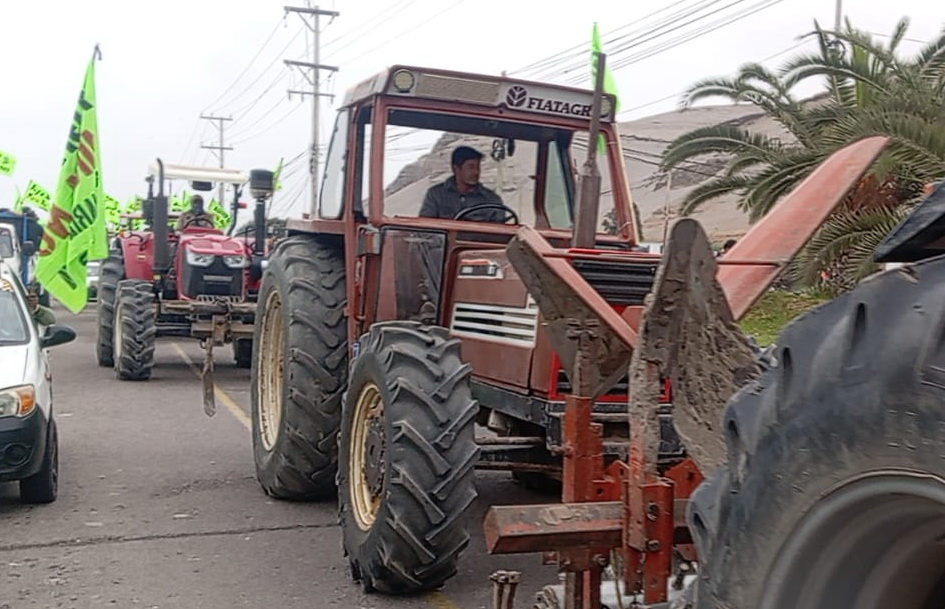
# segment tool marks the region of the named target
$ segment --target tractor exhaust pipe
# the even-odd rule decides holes
[[[591,111],[591,121],[588,134],[587,155],[579,180],[578,202],[572,238],[572,247],[588,249],[595,247],[596,240],[601,182],[601,178],[597,163],[597,149],[600,130],[600,115],[601,115],[606,57],[604,53],[596,53],[596,74]]]
[[[152,231],[155,239],[154,250],[154,271],[162,276],[169,270],[169,248],[168,235],[169,231],[168,222],[168,201],[164,191],[164,165],[161,159],[157,157],[158,173],[158,195],[151,200],[152,214]]]

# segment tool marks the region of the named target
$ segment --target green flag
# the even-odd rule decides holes
[[[120,227],[121,221],[121,205],[120,201],[111,195],[105,194],[104,197],[104,206],[105,220],[107,228],[110,232],[114,232]]]
[[[603,53],[602,46],[598,29],[598,25],[594,21],[592,32],[591,74],[592,84],[596,83],[597,73],[597,55]],[[614,96],[615,102],[614,115],[620,110],[620,102],[616,82],[609,66],[605,65],[603,79],[603,92]],[[598,143],[599,152],[603,155],[606,151],[606,142],[602,135]]]
[[[222,204],[214,198],[207,210],[214,216],[215,224],[217,228],[223,229],[229,226],[231,222],[231,216]]]
[[[31,204],[38,208],[48,212],[50,210],[52,198],[48,190],[32,180],[31,179],[24,194],[20,197],[22,201],[21,205]]]
[[[16,158],[11,154],[0,151],[0,175],[5,175],[9,176],[13,174],[16,166]]]
[[[129,201],[125,207],[124,213],[131,215],[132,214],[141,214],[143,207],[143,198],[136,196]],[[140,218],[136,218],[134,219],[128,219],[128,226],[133,230],[138,230],[144,227],[145,223],[144,219]]]
[[[16,194],[16,198],[14,204],[13,210],[18,213],[22,211],[24,203],[23,198],[24,200],[23,194],[20,190],[18,186],[15,185]]]
[[[94,80],[95,61],[99,50],[96,46],[96,53],[89,62],[69,132],[58,184],[39,252],[40,256],[37,268],[37,277],[50,293],[74,313],[78,313],[86,306],[88,294],[86,268],[86,261],[105,258],[108,254],[100,157],[100,145],[97,121],[97,105]]]
[[[280,160],[274,172],[273,178],[274,190],[277,191],[282,189],[281,177],[281,173],[283,168],[284,157],[279,159]]]

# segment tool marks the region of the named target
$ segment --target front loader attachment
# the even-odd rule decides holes
[[[690,534],[684,518],[689,496],[706,471],[713,469],[726,458],[720,421],[730,396],[760,372],[755,350],[736,322],[766,290],[837,205],[841,203],[887,144],[887,138],[868,138],[836,152],[763,219],[722,259],[715,258],[705,232],[695,220],[683,219],[674,224],[641,318],[627,310],[621,315],[572,267],[568,250],[554,248],[533,229],[523,226],[507,246],[508,257],[541,310],[546,331],[570,378],[574,394],[567,396],[564,420],[563,503],[525,506],[493,506],[484,521],[487,545],[491,553],[544,552],[554,555],[565,580],[557,596],[568,609],[598,609],[601,601],[601,576],[616,555],[621,560],[620,587],[629,601],[641,597],[646,604],[665,602],[677,555],[689,552]],[[601,426],[590,419],[594,400],[629,371],[630,398],[628,406],[629,458],[604,466]],[[664,378],[673,386],[673,419],[689,458],[663,472],[656,469],[659,443],[658,398]]]

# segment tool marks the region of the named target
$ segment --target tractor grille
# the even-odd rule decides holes
[[[659,263],[658,259],[651,262],[616,262],[609,260],[571,259],[572,265],[595,289],[609,303],[616,306],[643,305],[645,296],[651,291]]]
[[[533,346],[538,326],[538,308],[532,301],[525,307],[505,307],[501,306],[459,302],[455,304],[450,331],[456,335],[489,340],[523,346]]]

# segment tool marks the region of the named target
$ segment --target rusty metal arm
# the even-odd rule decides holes
[[[770,285],[854,187],[889,143],[889,138],[877,136],[866,138],[836,151],[755,225],[719,261],[718,280],[724,291],[735,319],[739,320],[766,291]]]

